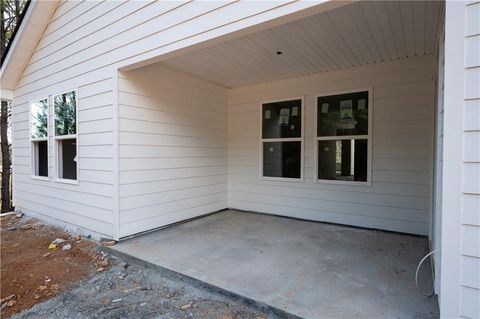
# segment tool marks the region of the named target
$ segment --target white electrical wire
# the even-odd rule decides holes
[[[425,293],[419,288],[418,283],[418,276],[419,270],[424,261],[433,254],[438,251],[440,251],[440,249],[436,249],[430,252],[422,258],[417,267],[415,275],[415,281],[416,287],[420,292],[423,295],[429,297],[433,296],[435,294],[434,292],[428,293],[430,294]]]

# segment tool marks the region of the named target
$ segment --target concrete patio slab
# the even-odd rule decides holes
[[[182,274],[297,316],[307,318],[438,318],[438,305],[435,297],[424,297],[415,287],[414,276],[417,263],[428,250],[427,239],[422,237],[348,227],[231,210],[222,212],[123,241],[111,248],[116,251]],[[420,272],[420,282],[426,292],[431,290],[431,274],[428,264]]]

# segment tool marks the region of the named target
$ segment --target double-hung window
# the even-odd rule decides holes
[[[31,173],[34,178],[48,179],[49,174],[48,173],[48,99],[46,98],[30,104],[30,129],[31,151]]]
[[[262,122],[261,157],[261,177],[267,179],[280,179],[301,180],[303,167],[302,163],[303,153],[302,133],[303,135],[302,120],[303,111],[302,109],[303,99],[300,98],[296,99],[274,102],[262,103],[262,114],[261,118]]]
[[[61,181],[77,180],[77,98],[77,94],[75,90],[57,95],[55,95],[53,100],[54,108],[54,123],[57,162],[57,179]]]
[[[353,92],[331,95],[318,96],[316,108],[316,178],[318,182],[328,181],[329,182],[359,185],[370,185],[371,179],[371,121],[371,90],[362,90]]]

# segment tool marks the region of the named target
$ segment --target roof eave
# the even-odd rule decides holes
[[[14,90],[29,60],[42,36],[43,33],[49,22],[51,17],[57,6],[59,1],[44,1],[32,0],[30,4],[11,44],[1,68],[0,71],[1,86],[2,90]]]

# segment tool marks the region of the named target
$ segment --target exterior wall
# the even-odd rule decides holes
[[[416,234],[428,235],[432,196],[434,113],[434,86],[433,77],[434,63],[432,55],[367,66],[357,67],[340,71],[237,88],[229,90],[229,162],[229,207],[283,215],[301,218],[383,229]],[[314,96],[319,94],[368,87],[373,87],[373,159],[372,186],[349,186],[313,183],[314,109],[315,105]],[[260,105],[261,101],[294,97],[305,96],[304,117],[305,137],[304,182],[296,182],[259,180]]]
[[[13,102],[14,114],[13,176],[14,180],[14,202],[18,208],[52,222],[67,223],[86,229],[90,232],[118,238],[118,182],[117,113],[116,96],[112,93],[115,88],[116,70],[129,64],[155,58],[200,42],[209,40],[313,6],[319,3],[279,2],[207,2],[139,1],[62,1],[55,11],[24,71],[15,89]],[[30,153],[28,137],[28,102],[78,87],[79,129],[78,133],[79,155],[79,186],[30,180]],[[53,140],[50,140],[50,175],[53,176]]]
[[[45,91],[38,82],[40,92],[34,91],[20,98],[14,99],[13,114],[13,137],[14,203],[16,208],[44,220],[62,225],[67,224],[68,228],[75,229],[75,226],[87,234],[109,236],[113,235],[113,173],[112,78],[105,78],[100,81],[71,88],[78,88],[77,108],[78,112],[78,125],[77,138],[78,148],[77,159],[79,185],[74,185],[57,182],[55,175],[56,170],[53,107],[52,103],[53,95],[65,92],[57,88],[51,88]],[[31,179],[31,143],[29,137],[29,102],[41,99],[50,96],[49,111],[49,181]]]
[[[472,1],[463,2],[447,1],[445,20],[445,50],[444,123],[443,132],[444,150],[443,154],[442,217],[441,270],[440,310],[443,318],[480,318],[480,148],[480,25],[480,3]]]
[[[466,18],[465,41],[464,82],[465,80],[463,113],[464,117],[463,124],[463,181],[462,204],[461,255],[461,302],[460,307],[461,315],[467,318],[480,318],[480,2],[466,4],[465,11]]]
[[[204,214],[227,208],[227,88],[170,69],[157,64],[137,70],[121,73],[119,81],[119,113],[120,195],[120,237],[126,236]]]

